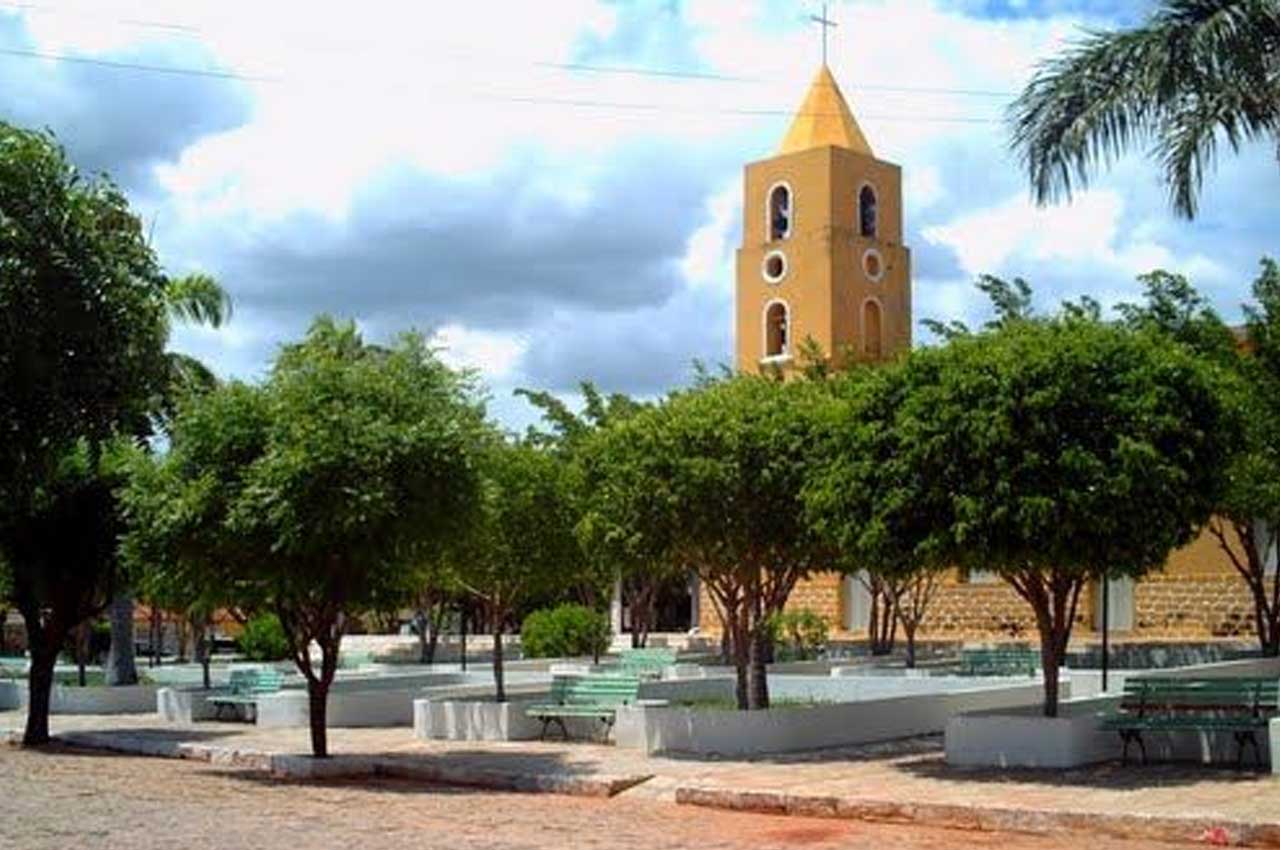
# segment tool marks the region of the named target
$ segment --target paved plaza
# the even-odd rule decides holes
[[[548,788],[613,798],[564,805],[565,828],[599,804],[598,817],[623,819],[630,806],[662,806],[674,823],[702,824],[725,817],[725,807],[793,815],[776,829],[845,830],[888,826],[865,821],[897,821],[893,828],[927,832],[945,826],[966,838],[1004,832],[1088,836],[1091,844],[1100,838],[1197,841],[1216,826],[1254,846],[1280,846],[1280,782],[1267,773],[1188,765],[1121,766],[1115,763],[1069,771],[958,770],[944,765],[938,738],[746,761],[652,757],[596,744],[423,742],[402,729],[330,729],[335,764],[378,755],[394,765],[418,766],[417,777],[441,776],[485,787],[470,792],[481,808],[504,799],[513,811],[555,811],[558,825],[564,796],[532,795],[493,796],[491,788]],[[166,726],[154,716],[52,717],[54,734],[93,735],[98,742],[185,742],[244,757],[211,766],[190,761],[85,755],[99,776],[117,763],[131,774],[177,774],[217,784],[228,801],[257,788],[274,800],[292,783],[273,783],[261,770],[253,770],[255,753],[307,753],[306,729],[262,730],[241,724],[202,723],[197,727]],[[298,791],[301,808],[325,795],[339,794],[343,806],[366,812],[368,795],[399,811],[390,801],[403,799],[415,785],[371,777],[355,777]],[[33,756],[11,748],[3,751],[8,781],[38,768]],[[456,791],[423,794],[424,812],[447,810],[439,796]],[[0,729],[20,729],[21,713],[0,714]],[[3,805],[26,805],[11,798],[34,794],[37,783],[28,791],[18,784]],[[562,785],[529,783],[529,777],[561,781]],[[386,786],[403,793],[382,795],[370,790]],[[469,803],[460,824],[478,816]],[[399,829],[395,814],[385,828]],[[809,828],[810,817],[825,815]],[[926,843],[912,846],[962,846]]]
[[[387,780],[298,783],[270,781],[253,772],[192,762],[59,750],[38,753],[0,746],[0,849],[59,850],[66,848],[255,848],[259,850],[286,850],[367,847],[532,850],[674,850],[695,847],[711,850],[860,847],[929,850],[965,847],[1010,850],[1065,850],[1079,846],[1079,836],[1041,836],[707,810],[626,794],[610,799],[507,793],[411,784]],[[1089,841],[1090,850],[1137,850],[1152,843],[1101,838]]]

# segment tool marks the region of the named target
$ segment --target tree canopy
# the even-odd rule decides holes
[[[389,348],[366,344],[351,324],[320,318],[303,341],[283,347],[267,381],[258,387],[235,382],[184,401],[173,424],[171,454],[155,469],[135,479],[128,496],[134,521],[128,545],[167,552],[176,568],[189,571],[195,583],[229,588],[245,609],[261,608],[277,613],[289,636],[294,660],[307,679],[311,702],[313,752],[327,754],[323,711],[347,617],[373,605],[407,566],[439,549],[469,521],[478,501],[477,447],[484,433],[483,414],[468,376],[449,370],[417,334],[404,334]],[[320,668],[312,664],[311,643],[320,648]]]
[[[829,552],[806,522],[801,494],[823,423],[821,412],[827,391],[821,383],[798,381],[785,383],[766,377],[746,376],[717,381],[671,396],[660,405],[645,409],[599,432],[588,468],[588,488],[593,495],[583,533],[638,560],[682,564],[696,571],[711,596],[725,629],[732,635],[740,707],[768,707],[768,693],[764,670],[769,618],[781,609],[798,579],[831,563]]]
[[[904,393],[891,422],[900,435],[895,463],[921,488],[912,497],[912,510],[923,513],[932,529],[915,547],[917,551],[968,568],[997,571],[1033,608],[1041,638],[1048,714],[1057,712],[1057,674],[1084,584],[1103,575],[1138,576],[1163,564],[1171,550],[1190,541],[1208,519],[1217,499],[1220,468],[1228,461],[1237,430],[1213,377],[1200,360],[1156,334],[1138,332],[1068,312],[1061,317],[1012,320],[991,331],[957,336],[944,346],[915,352],[903,368]]]

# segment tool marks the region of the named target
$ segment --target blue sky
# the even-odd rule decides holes
[[[479,369],[491,388],[493,413],[515,428],[533,414],[511,391],[521,386],[553,389],[572,401],[578,380],[593,379],[605,389],[652,395],[688,381],[694,359],[713,364],[732,360],[733,253],[740,238],[741,166],[772,154],[819,61],[818,33],[805,19],[821,4],[776,0],[567,0],[499,5],[487,11],[440,4],[373,2],[355,5],[205,0],[163,5],[135,0],[0,5],[0,119],[54,129],[83,168],[114,174],[148,222],[163,260],[175,273],[198,269],[215,274],[236,298],[236,319],[224,330],[182,329],[174,343],[232,377],[260,375],[280,343],[301,333],[319,310],[355,318],[373,338],[413,327],[433,334],[453,362]],[[1158,266],[1188,273],[1229,317],[1237,317],[1260,256],[1274,252],[1278,177],[1274,154],[1261,146],[1221,159],[1194,224],[1170,216],[1156,168],[1139,156],[1125,160],[1071,204],[1036,210],[1007,144],[1002,110],[1038,62],[1082,30],[1133,23],[1151,4],[1111,0],[860,0],[832,4],[831,64],[877,154],[904,167],[909,247],[913,248],[915,317],[979,321],[986,308],[971,282],[981,272],[1027,277],[1044,305],[1089,293],[1107,305],[1138,296],[1134,275]]]

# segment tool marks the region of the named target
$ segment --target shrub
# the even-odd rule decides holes
[[[241,652],[251,661],[274,661],[286,659],[290,654],[289,644],[283,628],[277,616],[273,614],[263,614],[250,619],[246,624],[238,642]]]
[[[554,608],[535,611],[527,616],[521,627],[521,639],[524,656],[529,658],[546,657],[568,657],[596,655],[607,650],[612,638],[607,615],[584,606],[575,604],[564,604]]]
[[[774,615],[770,622],[770,629],[776,644],[783,644],[776,647],[781,660],[808,660],[816,658],[828,640],[829,628],[826,619],[809,609],[801,609],[794,611],[787,611]]]

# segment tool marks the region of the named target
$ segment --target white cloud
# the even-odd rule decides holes
[[[996,205],[963,214],[946,223],[924,228],[924,237],[954,250],[967,275],[1011,273],[1049,263],[1066,264],[1076,262],[1105,267],[1124,280],[1155,268],[1181,271],[1197,279],[1220,280],[1225,273],[1216,262],[1196,252],[1179,257],[1170,248],[1121,229],[1126,202],[1116,190],[1094,190],[1078,194],[1070,204],[1036,208],[1025,196],[1015,196]]]
[[[477,370],[490,382],[502,382],[511,376],[514,368],[526,350],[528,344],[517,335],[472,330],[458,324],[451,324],[438,329],[431,337],[431,343],[441,348],[441,358],[453,368],[472,368]]]

